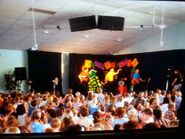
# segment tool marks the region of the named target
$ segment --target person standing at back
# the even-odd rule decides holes
[[[182,87],[183,79],[182,73],[177,69],[175,70],[174,71],[172,83],[171,86],[172,84],[173,90],[180,91]]]

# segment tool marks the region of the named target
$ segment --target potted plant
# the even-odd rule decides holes
[[[17,86],[17,83],[15,79],[15,76],[13,71],[10,71],[4,75],[5,83],[6,81],[5,88],[8,90],[15,90]]]

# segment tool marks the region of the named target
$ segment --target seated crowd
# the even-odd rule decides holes
[[[165,128],[178,127],[179,122],[177,114],[182,99],[182,95],[180,91],[173,90],[172,92],[158,89],[154,91],[143,91],[136,93],[132,91],[127,93],[114,95],[108,92],[103,92],[103,88],[97,88],[96,92],[88,91],[86,97],[79,92],[74,92],[74,95],[72,89],[68,89],[68,92],[63,97],[53,92],[47,92],[43,93],[31,92],[26,93],[16,92],[8,94],[0,93],[0,134],[21,133],[39,133],[58,132],[81,131],[91,131],[114,130],[141,129],[150,129]]]

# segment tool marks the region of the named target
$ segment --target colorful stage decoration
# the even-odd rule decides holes
[[[132,65],[132,60],[130,58],[127,62],[127,67],[131,67]]]
[[[110,61],[108,61],[104,63],[104,66],[106,70],[110,69],[111,68],[111,64]]]
[[[91,68],[94,69],[95,69],[95,65],[92,61],[91,63]]]
[[[134,58],[132,62],[131,63],[133,67],[136,67],[139,63],[137,59],[138,58]]]
[[[95,67],[100,68],[98,69],[104,70],[104,63],[97,61],[94,62]]]
[[[85,60],[84,68],[91,68],[91,65],[92,61],[90,60]]]
[[[78,76],[78,77],[80,80],[80,82],[85,82],[89,80],[89,76],[88,78],[89,74],[89,69],[87,68],[83,65],[82,67],[82,71],[81,72]]]
[[[103,62],[105,63],[95,60],[94,62],[92,61],[93,60],[85,59],[83,67],[82,65],[82,70],[81,72],[78,76],[78,77],[80,80],[80,82],[88,82],[88,86],[90,91],[95,91],[98,86],[99,88],[102,84],[100,83],[106,84],[108,82],[113,82],[115,78],[124,67],[130,67],[131,69],[131,78],[134,73],[139,62],[137,58],[131,59],[126,58],[124,59],[116,64],[117,63],[113,61],[109,61]],[[105,76],[104,81],[100,81],[99,78],[96,74],[97,74],[97,70],[94,70],[97,68],[101,70],[106,72]],[[115,71],[116,67],[119,70]]]
[[[115,62],[111,62],[110,64],[110,68],[114,68],[112,69],[116,68],[116,63]]]
[[[112,68],[115,68],[116,66],[116,64],[117,63],[108,61],[104,63],[105,69],[108,70]]]
[[[128,59],[126,59],[122,60],[122,61],[118,63],[118,67],[121,68],[125,67],[127,64]]]

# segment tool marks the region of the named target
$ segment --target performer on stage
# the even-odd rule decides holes
[[[139,87],[138,86],[141,82],[145,82],[144,81],[140,76],[139,71],[140,73],[139,69],[136,69],[132,77],[131,82],[131,86],[130,90],[132,91],[136,90],[135,91],[139,91],[138,89]],[[137,92],[137,93],[138,93],[139,92]]]
[[[181,90],[183,81],[183,77],[181,72],[177,69],[175,71],[174,69],[173,81],[172,79],[172,84],[171,84],[173,88],[173,90],[177,90],[177,91]]]
[[[91,69],[89,72],[89,82],[88,83],[89,91],[95,92],[99,86],[100,88],[101,86],[101,84],[97,75],[96,76],[97,71],[95,69]]]
[[[118,94],[119,94],[123,96],[124,94],[124,93],[128,92],[127,87],[125,84],[125,83],[122,78],[118,83]]]
[[[108,70],[108,72],[105,76],[105,78],[104,87],[106,91],[111,92],[114,94],[116,94],[116,89],[117,91],[116,84],[118,83],[114,82],[115,78],[119,73],[121,70],[122,69],[119,69],[115,72],[114,68],[111,68],[109,72]]]
[[[119,73],[121,70],[122,69],[118,69],[116,73],[115,70],[113,68],[111,69],[110,70],[106,75],[105,78],[105,84],[109,81],[110,82],[114,81],[114,77],[119,74]]]

